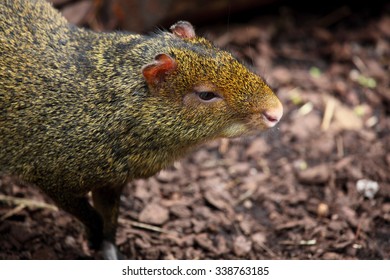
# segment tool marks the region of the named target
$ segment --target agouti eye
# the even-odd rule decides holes
[[[206,101],[210,101],[216,98],[220,98],[219,97],[216,93],[208,91],[204,91],[202,92],[197,92],[197,94],[201,100]]]

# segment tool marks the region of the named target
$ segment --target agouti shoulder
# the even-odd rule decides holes
[[[149,177],[200,144],[219,137],[236,137],[274,126],[282,116],[281,103],[264,81],[236,60],[231,54],[216,47],[205,39],[196,35],[192,26],[187,22],[179,22],[171,27],[171,32],[161,32],[151,35],[138,35],[122,33],[97,33],[69,25],[62,16],[43,0],[2,0],[0,4],[0,173],[15,175],[41,188],[61,207],[77,217],[87,226],[93,247],[101,247],[103,240],[114,242],[119,199],[122,188],[129,180]],[[92,190],[94,207],[88,204],[85,195]]]

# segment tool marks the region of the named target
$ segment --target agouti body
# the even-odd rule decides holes
[[[179,22],[172,27],[170,32],[162,32],[148,36],[125,33],[97,33],[72,26],[49,4],[42,0],[1,0],[0,5],[0,173],[18,176],[23,180],[39,187],[63,209],[72,214],[86,225],[93,248],[104,248],[104,257],[115,258],[113,252],[120,195],[123,187],[130,180],[151,176],[200,144],[219,137],[236,137],[274,126],[282,116],[282,105],[272,91],[260,77],[251,72],[227,52],[219,49],[203,38],[197,36],[189,22]],[[93,206],[89,205],[86,194],[92,190]]]

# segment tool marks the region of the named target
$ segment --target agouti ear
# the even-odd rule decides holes
[[[164,53],[160,53],[162,54],[158,54],[155,58],[155,61],[149,64],[145,65],[142,69],[142,73],[148,84],[156,85],[157,84],[165,80],[166,75],[172,72],[177,68],[177,64],[175,60],[170,56]]]
[[[178,37],[186,39],[186,38],[191,39],[196,37],[196,35],[193,27],[189,22],[185,21],[180,21],[170,27],[171,32]]]

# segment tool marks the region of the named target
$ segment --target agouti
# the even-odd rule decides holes
[[[1,0],[0,5],[0,173],[14,175],[40,188],[63,209],[78,218],[86,227],[92,247],[103,250],[104,258],[116,258],[115,237],[120,196],[123,188],[130,180],[151,176],[197,146],[207,141],[221,137],[236,137],[272,127],[280,120],[283,111],[281,103],[266,83],[240,63],[229,53],[218,48],[205,39],[196,35],[190,23],[181,21],[172,26],[169,32],[159,32],[150,36],[127,33],[97,33],[70,25],[51,5],[43,0]],[[92,191],[93,207],[88,201],[86,194]]]

